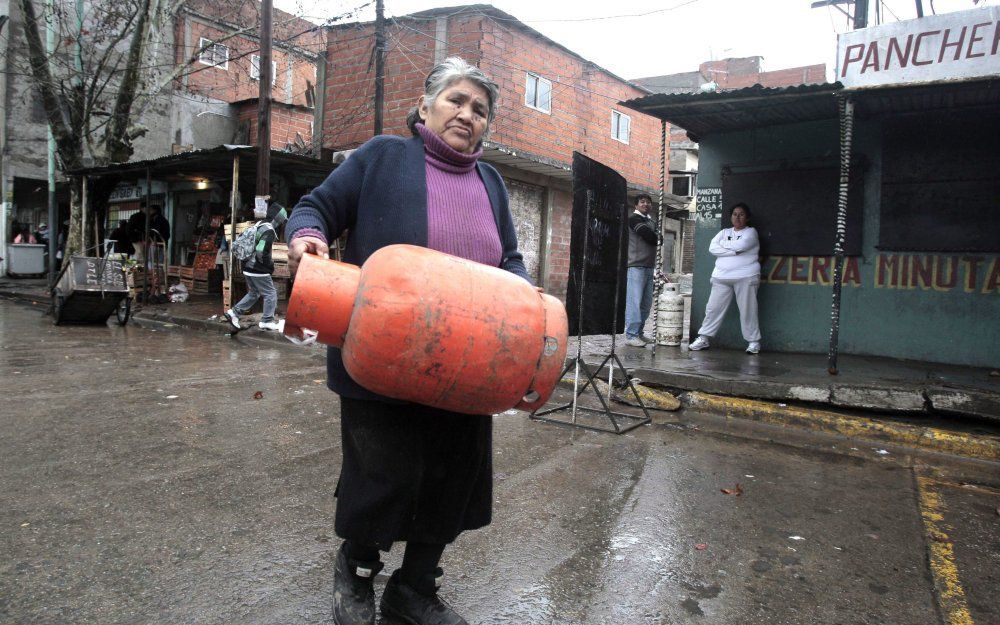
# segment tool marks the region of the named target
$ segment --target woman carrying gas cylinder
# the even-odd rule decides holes
[[[467,622],[437,595],[442,572],[438,565],[444,548],[462,532],[490,524],[492,496],[492,416],[468,415],[402,402],[374,394],[353,381],[344,368],[339,348],[328,348],[328,387],[340,396],[343,463],[337,489],[336,532],[344,541],[336,556],[333,611],[336,625],[365,625],[375,623],[373,578],[382,567],[379,551],[388,551],[394,542],[406,542],[402,566],[389,578],[379,604],[383,614],[414,625],[461,625]],[[328,244],[349,229],[344,261],[361,266],[377,249],[397,243],[421,246],[504,269],[529,281],[517,243],[505,185],[494,167],[480,161],[482,142],[497,109],[498,86],[479,69],[454,56],[435,66],[425,80],[425,89],[407,119],[412,138],[381,135],[366,142],[296,206],[287,225],[290,269],[294,272],[303,253],[328,255]]]

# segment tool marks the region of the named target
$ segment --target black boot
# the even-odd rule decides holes
[[[334,583],[333,620],[335,625],[375,625],[375,608],[373,582],[376,575],[384,565],[379,561],[365,562],[349,559],[346,554],[344,545],[340,545],[335,562]]]
[[[429,576],[415,587],[410,585],[402,580],[400,570],[395,571],[387,583],[381,599],[380,608],[383,616],[395,619],[409,625],[468,625],[467,621],[460,616],[445,602],[437,594],[437,580],[442,575],[439,567],[433,576]]]

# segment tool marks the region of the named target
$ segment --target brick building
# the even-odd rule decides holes
[[[179,64],[189,59],[195,59],[193,67],[178,79],[177,90],[230,106],[221,115],[230,117],[235,127],[232,138],[224,142],[254,144],[257,140],[257,113],[260,71],[260,41],[256,34],[260,18],[260,3],[256,0],[220,4],[205,0],[189,1],[179,12],[175,24],[175,60]],[[273,19],[271,145],[277,149],[289,148],[303,151],[312,145],[313,122],[318,70],[325,38],[321,27],[274,8]],[[188,142],[178,141],[181,145],[195,145],[199,138],[192,136]]]
[[[404,119],[422,92],[424,78],[434,64],[448,56],[460,56],[481,68],[499,84],[501,92],[497,116],[484,147],[484,160],[496,166],[506,181],[518,231],[519,243],[529,271],[539,284],[558,297],[564,297],[568,272],[572,194],[571,171],[572,153],[576,150],[617,170],[627,179],[631,193],[652,192],[659,184],[660,156],[660,123],[654,118],[620,107],[617,103],[649,92],[597,66],[489,4],[429,10],[393,19],[388,27],[385,83],[384,132],[409,136]],[[322,148],[335,152],[353,149],[369,139],[373,132],[374,72],[369,66],[374,39],[374,23],[353,23],[328,29],[327,71]]]

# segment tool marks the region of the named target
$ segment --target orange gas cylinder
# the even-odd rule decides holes
[[[341,348],[345,369],[358,384],[381,395],[461,413],[491,415],[514,407],[530,411],[542,406],[552,393],[563,366],[567,347],[568,323],[563,303],[551,296],[538,293],[530,284],[508,272],[429,249],[407,245],[393,245],[378,250],[360,267],[305,254],[298,268],[286,315],[285,333],[295,337],[304,328],[318,332],[317,341]]]

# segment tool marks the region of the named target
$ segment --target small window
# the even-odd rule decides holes
[[[530,107],[547,113],[551,112],[552,85],[550,81],[532,73],[527,73],[526,86],[525,104]]]
[[[217,67],[226,70],[228,69],[229,52],[229,48],[222,44],[214,43],[210,40],[205,38],[200,38],[199,43],[199,48],[201,52],[199,56],[199,61],[204,64]]]
[[[630,118],[629,116],[613,110],[611,122],[611,134],[614,139],[629,144],[630,126]]]
[[[253,80],[260,80],[260,55],[251,55],[251,59],[250,78]],[[272,86],[276,84],[277,64],[276,62],[272,60]]]
[[[672,186],[672,195],[691,197],[691,178],[688,176],[680,176],[678,177],[673,177],[671,182]]]

